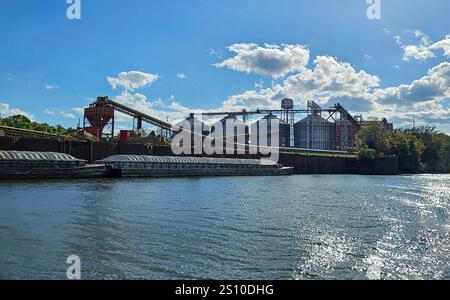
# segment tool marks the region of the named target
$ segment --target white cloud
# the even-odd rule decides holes
[[[118,87],[123,88],[131,91],[151,84],[155,81],[160,78],[160,75],[147,73],[136,71],[131,71],[129,72],[122,72],[116,77],[107,77],[108,82],[109,82],[113,89],[117,89]]]
[[[45,114],[53,116],[59,115],[66,119],[76,119],[76,117],[74,114],[58,109],[45,109],[44,112]],[[83,108],[74,108],[73,111],[78,112],[82,115],[84,110]]]
[[[337,96],[360,95],[371,89],[379,86],[380,80],[377,76],[371,75],[362,70],[358,72],[348,63],[336,61],[338,59],[328,56],[318,56],[314,61],[314,69],[308,69],[295,75],[288,77],[284,83],[283,89],[287,95],[294,95],[300,98],[327,98],[331,95]]]
[[[55,85],[51,85],[47,84],[46,86],[45,84],[45,89],[48,91],[52,91],[60,88],[58,87],[60,86]]]
[[[163,100],[159,98],[160,99],[158,99],[155,101],[153,103],[154,106],[164,107],[165,104],[164,104]]]
[[[395,38],[394,39],[396,43],[396,44],[400,45],[404,45],[403,44],[401,40],[401,36],[397,35],[393,37]]]
[[[261,79],[259,79],[256,83],[255,81],[254,87],[260,89],[262,89],[264,86],[264,81]]]
[[[444,62],[429,70],[427,75],[419,79],[414,81],[410,84],[403,84],[395,87],[377,90],[374,95],[376,101],[381,104],[410,105],[416,103],[432,101],[437,102],[450,97],[450,62]]]
[[[0,103],[0,117],[8,117],[16,115],[22,115],[27,117],[31,119],[33,119],[33,115],[27,113],[17,108],[11,108],[9,104],[5,103]]]
[[[364,57],[366,59],[370,59],[373,57],[367,54],[365,54]]]
[[[408,61],[412,59],[419,60],[426,60],[430,58],[434,58],[435,57],[434,53],[430,50],[428,46],[422,45],[405,45],[407,46],[403,46],[404,53],[403,55],[403,59],[404,61]]]
[[[178,79],[183,79],[181,80],[186,79],[189,77],[185,74],[183,73],[179,73],[176,75]]]
[[[256,44],[243,43],[241,44],[234,44],[228,47],[228,50],[236,54],[234,57],[227,59],[220,63],[215,64],[214,66],[220,68],[228,68],[236,71],[248,73],[255,73],[276,78],[284,76],[295,71],[301,71],[305,68],[309,61],[310,53],[308,49],[301,45],[290,45],[286,44],[280,45],[267,44],[263,46],[260,46]]]
[[[282,94],[277,94],[278,91],[282,92],[282,87],[278,85],[275,87],[258,90],[250,90],[238,95],[234,95],[230,97],[224,102],[221,110],[229,111],[233,111],[247,109],[247,110],[264,109],[278,109],[280,104],[278,100],[280,100],[283,98]]]
[[[442,40],[437,42],[430,46],[430,49],[434,50],[441,49],[444,51],[444,55],[447,57],[450,57],[450,35],[448,35]]]
[[[57,113],[49,109],[45,109],[44,112],[45,114],[50,115],[54,115]]]
[[[218,49],[220,50],[217,50],[212,48],[208,50],[208,55],[210,56],[214,56],[218,58],[221,58],[222,54],[222,50]]]
[[[269,88],[263,89],[258,86],[253,90],[249,90],[237,95],[231,96],[223,102],[222,107],[217,109],[231,111],[246,109],[250,110],[260,108],[277,109],[280,105],[280,100],[285,97],[294,98],[297,107],[304,107],[306,100],[315,100],[324,107],[329,107],[339,102],[353,113],[362,113],[366,116],[386,117],[398,123],[399,126],[405,126],[411,119],[413,113],[418,120],[431,121],[442,123],[446,120],[450,123],[450,109],[442,104],[450,98],[450,62],[445,62],[429,70],[426,75],[410,83],[392,87],[380,88],[380,80],[377,76],[369,74],[363,70],[358,71],[348,63],[339,61],[335,58],[328,56],[318,56],[314,61],[314,68],[301,71],[288,77],[280,84],[274,84]]]
[[[183,119],[188,114],[185,109],[181,109],[172,103],[169,107],[170,111],[165,111],[156,109],[156,107],[161,106],[163,103],[161,99],[157,99],[154,101],[149,101],[145,95],[138,93],[130,93],[126,91],[114,98],[113,100],[122,104],[133,108],[137,110],[155,117],[165,121],[168,118],[173,121],[176,120],[178,121]],[[126,121],[130,121],[133,119],[126,115],[120,113],[116,113],[116,121],[121,122]]]
[[[61,114],[64,118],[69,119],[76,119],[76,116],[74,114],[70,113],[62,112]]]
[[[80,115],[84,115],[84,108],[80,108],[78,107],[76,108],[72,108],[72,112],[73,111]]]
[[[435,51],[442,48],[444,56],[450,57],[450,35],[448,35],[442,40],[435,43],[431,41],[430,37],[423,33],[418,30],[413,31],[405,31],[403,35],[407,36],[413,34],[414,39],[409,41],[408,44],[403,43],[400,36],[395,37],[396,42],[400,45],[403,50],[403,61],[409,61],[413,59],[418,60],[425,61],[431,58],[436,57]]]
[[[309,50],[302,46],[276,45],[267,45],[263,47],[253,44],[236,44],[229,47],[230,51],[235,52],[235,56],[220,63],[215,67],[225,67],[241,72],[262,74],[276,78],[289,74],[282,82],[273,81],[271,87],[265,89],[262,80],[258,81],[253,88],[225,99],[220,107],[207,110],[189,108],[176,101],[174,96],[170,98],[171,103],[159,108],[167,111],[155,109],[161,100],[149,101],[145,95],[125,91],[114,99],[165,121],[167,117],[173,124],[184,118],[191,112],[199,113],[203,111],[235,111],[245,109],[251,110],[259,108],[278,109],[282,98],[289,97],[295,99],[297,107],[304,107],[307,100],[315,100],[324,107],[329,107],[338,102],[355,114],[363,113],[366,118],[371,116],[385,117],[401,126],[407,125],[414,114],[417,121],[443,123],[450,120],[450,110],[447,103],[450,98],[450,62],[444,62],[431,69],[422,77],[412,82],[390,87],[380,87],[380,78],[363,70],[358,70],[350,64],[329,56],[317,56],[314,60],[312,66],[308,68]],[[429,48],[447,50],[447,39],[434,44],[426,35],[416,31],[412,32],[413,38],[418,39],[420,44]],[[404,48],[409,45],[406,38],[398,36],[397,40]],[[423,54],[411,51],[405,56],[415,59]],[[395,65],[395,70],[400,67]]]

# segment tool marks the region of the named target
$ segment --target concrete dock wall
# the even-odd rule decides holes
[[[286,166],[293,166],[296,174],[351,174],[374,175],[399,175],[398,162],[398,158],[378,158],[373,161],[368,161],[366,162],[360,161],[355,158],[330,157],[314,156],[308,156],[292,154],[280,154],[280,163]]]

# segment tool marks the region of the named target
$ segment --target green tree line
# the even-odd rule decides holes
[[[397,129],[392,132],[385,132],[376,120],[372,120],[369,124],[363,127],[358,134],[357,142],[359,159],[364,160],[372,160],[378,157],[396,155],[399,159],[399,168],[402,173],[450,173],[450,136],[438,131],[432,126],[423,126],[411,129]]]
[[[11,117],[0,118],[0,125],[5,126],[23,129],[31,130],[48,133],[60,135],[66,135],[70,133],[74,129],[70,128],[65,128],[59,125],[51,126],[46,123],[40,123],[31,121],[28,117],[20,115],[10,116]]]

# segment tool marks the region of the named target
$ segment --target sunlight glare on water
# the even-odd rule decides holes
[[[391,177],[375,176],[311,176],[284,177],[235,177],[178,179],[99,180],[6,182],[0,183],[0,279],[64,279],[66,274],[66,258],[71,255],[78,255],[82,260],[82,279],[377,279],[450,279],[450,175],[430,175]]]

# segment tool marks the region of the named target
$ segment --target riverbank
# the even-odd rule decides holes
[[[0,150],[35,151],[43,151],[67,153],[75,157],[92,163],[113,155],[139,155],[170,156],[173,155],[170,146],[164,146],[140,144],[128,144],[101,142],[97,143],[90,142],[70,141],[62,141],[33,138],[0,137]],[[398,159],[395,157],[378,158],[373,161],[361,161],[357,159],[355,155],[299,153],[280,153],[280,158],[279,162],[286,167],[294,167],[295,174],[350,174],[373,175],[399,175]],[[217,157],[256,159],[259,156],[251,155],[239,155],[217,156]]]

